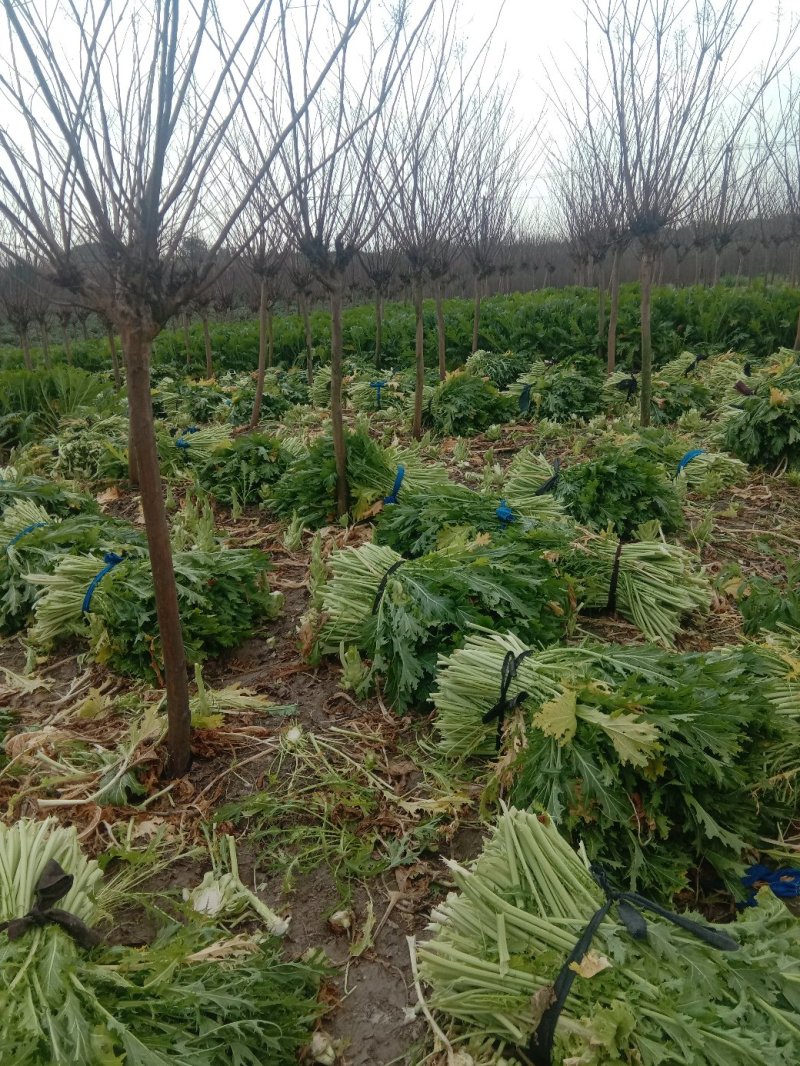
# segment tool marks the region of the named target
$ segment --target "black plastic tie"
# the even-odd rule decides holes
[[[70,892],[73,882],[73,876],[66,873],[57,861],[51,859],[46,864],[36,886],[34,904],[25,916],[0,923],[0,931],[7,931],[9,941],[15,941],[34,929],[50,924],[57,925],[69,935],[77,944],[87,949],[94,947],[101,941],[102,937],[74,914],[52,906]]]
[[[496,751],[500,750],[506,717],[528,698],[529,694],[525,691],[519,692],[513,700],[508,701],[508,691],[521,663],[533,653],[530,649],[516,655],[510,649],[505,655],[501,671],[501,681],[499,697],[495,705],[482,716],[482,723],[488,724],[497,719]]]
[[[390,577],[400,566],[404,564],[407,560],[401,558],[391,565],[386,571],[380,581],[374,600],[372,610],[373,615],[377,614],[379,608],[386,590],[387,584]]]

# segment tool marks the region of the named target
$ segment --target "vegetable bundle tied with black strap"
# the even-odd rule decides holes
[[[566,1063],[584,1066],[632,1063],[650,1066],[762,1066],[766,1063],[788,1066],[800,1060],[800,1001],[795,990],[800,958],[800,924],[767,889],[759,892],[758,905],[745,911],[734,924],[711,927],[697,915],[677,915],[638,896],[608,888],[614,907],[583,859],[563,840],[550,818],[511,808],[503,813],[472,870],[447,862],[457,890],[432,912],[433,938],[415,946],[429,1007],[454,1019],[466,1034],[494,1034],[498,1048],[540,1049],[537,1066]],[[559,1014],[549,1013],[566,983],[565,971],[571,983]],[[645,929],[639,909],[648,909],[647,937],[636,936]],[[555,1021],[550,1048],[546,1018]]]

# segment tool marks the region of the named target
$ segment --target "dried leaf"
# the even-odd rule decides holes
[[[612,967],[611,961],[605,956],[593,951],[589,951],[583,957],[580,963],[574,962],[570,964],[570,969],[580,976],[587,979],[591,978],[607,969]]]

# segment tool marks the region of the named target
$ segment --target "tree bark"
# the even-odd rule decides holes
[[[167,773],[176,778],[188,770],[191,759],[191,721],[186,663],[169,532],[156,446],[150,386],[150,339],[142,329],[134,326],[125,328],[123,342],[127,358],[127,379],[131,429],[136,449],[142,505],[154,588],[160,640],[164,663],[168,721],[167,744],[169,759]]]
[[[120,367],[117,353],[115,333],[112,327],[108,331],[108,341],[115,388],[118,392],[121,387],[121,382]]]
[[[602,259],[597,264],[598,313],[598,334],[600,350],[602,351],[603,344],[605,336],[606,291],[604,286],[603,267]]]
[[[413,423],[412,430],[413,438],[419,440],[422,436],[422,415],[425,366],[424,361],[424,333],[422,279],[418,275],[414,280],[413,287],[413,297],[415,316],[415,358],[416,374]]]
[[[642,253],[640,268],[640,279],[641,359],[640,392],[641,399],[640,422],[643,427],[649,426],[650,422],[652,387],[652,346],[651,323],[651,291],[654,260],[652,250],[645,248]]]
[[[611,300],[610,304],[607,346],[607,371],[609,375],[614,372],[616,365],[616,347],[620,297],[620,248],[615,246],[612,256],[610,279],[610,294]]]
[[[188,314],[184,314],[182,318],[184,341],[186,356],[186,366],[187,372],[191,372],[191,366],[192,362],[191,355],[191,347],[189,331],[189,318]]]
[[[342,291],[340,278],[338,279],[330,294],[331,318],[331,409],[332,429],[337,479],[337,513],[339,517],[345,515],[349,508],[349,494],[347,480],[347,459],[342,406],[343,363]]]
[[[210,334],[208,315],[203,313],[202,322],[204,338],[205,355],[206,365],[206,378],[210,379],[214,377],[213,357]]]
[[[447,372],[446,359],[446,340],[445,323],[443,305],[444,296],[442,279],[439,279],[436,284],[435,301],[435,306],[437,326],[438,357],[439,375],[440,380],[444,380]]]
[[[266,279],[262,278],[260,282],[259,317],[259,350],[256,389],[252,414],[249,428],[254,429],[260,421],[265,379],[267,352],[267,316],[268,312],[267,285]]]
[[[800,314],[798,314],[798,318],[794,350],[800,353]]]
[[[313,382],[313,340],[309,313],[307,299],[304,293],[299,298],[304,330],[306,349],[306,368],[308,385],[311,386]]]
[[[26,329],[20,331],[20,344],[22,348],[24,364],[26,370],[31,371],[33,370],[33,364],[30,349],[29,337]]]
[[[42,351],[44,363],[46,369],[51,369],[50,347],[49,340],[49,332],[46,323],[42,322],[40,325],[40,334],[42,347]]]
[[[67,326],[62,326],[63,343],[68,366],[72,366],[73,361],[72,356],[72,344],[70,335]]]
[[[384,302],[382,293],[376,290],[375,299],[376,331],[375,338],[375,363],[376,369],[380,370],[382,363],[383,337],[383,306]]]
[[[717,286],[719,284],[720,276],[720,268],[721,254],[716,248],[714,254],[713,279],[713,286]]]
[[[267,367],[272,368],[274,361],[274,319],[271,305],[267,310]]]
[[[477,274],[475,278],[474,295],[473,335],[472,338],[472,353],[478,350],[481,309],[481,281]]]

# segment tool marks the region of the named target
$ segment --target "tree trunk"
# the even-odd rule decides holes
[[[274,319],[271,305],[267,311],[267,367],[272,368],[274,360]]]
[[[425,366],[424,361],[424,331],[422,281],[421,277],[416,277],[413,284],[414,296],[415,326],[415,358],[416,374],[413,423],[412,430],[413,438],[419,440],[422,436],[422,415]]]
[[[88,343],[88,327],[87,329],[88,322],[88,318],[83,318],[80,323],[83,337],[84,343]]]
[[[331,408],[332,430],[337,476],[337,513],[340,517],[346,514],[349,508],[349,494],[347,480],[347,460],[342,407],[343,362],[342,292],[340,280],[337,278],[337,284],[331,292],[330,300],[331,312]]]
[[[210,379],[214,377],[213,357],[210,334],[208,315],[203,313],[202,320],[206,366],[206,378]]]
[[[380,370],[382,363],[383,337],[383,312],[384,302],[382,293],[376,290],[375,301],[376,331],[375,336],[375,363],[376,369]]]
[[[115,388],[118,392],[121,387],[121,382],[120,367],[117,352],[115,334],[113,328],[108,330],[108,341]]]
[[[795,351],[800,352],[800,313],[798,317],[797,327],[794,348]]]
[[[446,340],[445,323],[443,307],[443,283],[440,278],[436,285],[435,300],[435,304],[437,327],[438,355],[439,376],[440,380],[444,380],[447,372],[446,361]]]
[[[189,331],[189,318],[188,314],[184,314],[182,318],[184,341],[186,356],[186,366],[187,372],[191,372],[191,366],[192,362],[191,355],[191,345]]]
[[[652,391],[652,347],[651,324],[651,293],[653,269],[653,252],[645,248],[642,252],[640,268],[640,281],[641,291],[640,300],[641,336],[641,363],[640,386],[641,401],[640,422],[643,427],[649,426]]]
[[[49,338],[49,332],[46,323],[42,322],[40,325],[40,334],[44,364],[46,369],[51,369],[51,364]]]
[[[700,250],[696,248],[695,255],[695,275],[694,282],[695,286],[700,284],[701,269],[700,271],[701,261],[701,257]]]
[[[72,344],[70,335],[67,327],[62,325],[63,344],[68,365],[71,366],[73,361],[72,356]]]
[[[256,390],[252,414],[249,428],[254,429],[259,423],[261,415],[261,408],[264,389],[267,352],[267,318],[268,314],[267,281],[263,277],[260,283],[259,319],[259,349]]]
[[[620,297],[620,248],[615,246],[612,256],[610,279],[610,295],[611,299],[610,306],[607,345],[607,371],[609,375],[614,372],[616,365],[616,346]]]
[[[127,358],[127,377],[130,424],[137,454],[141,499],[154,587],[160,641],[164,661],[168,724],[167,745],[169,755],[168,774],[174,777],[181,776],[188,770],[191,759],[191,722],[186,664],[170,539],[157,453],[150,387],[150,341],[141,328],[132,327],[123,332],[123,343]]]
[[[604,286],[603,269],[602,261],[598,261],[597,266],[598,311],[598,329],[599,345],[602,351],[605,334],[606,291]]]
[[[306,361],[307,381],[310,387],[313,382],[313,339],[307,301],[305,294],[300,294],[300,298],[301,313],[303,321],[306,349]]]
[[[478,350],[481,308],[481,279],[476,275],[474,289],[474,306],[473,325],[472,348],[473,353]]]
[[[720,270],[721,254],[716,248],[714,254],[713,279],[713,286],[717,286],[719,284],[720,276]]]
[[[27,329],[25,329],[20,331],[20,344],[22,348],[25,369],[32,372],[33,366]]]

